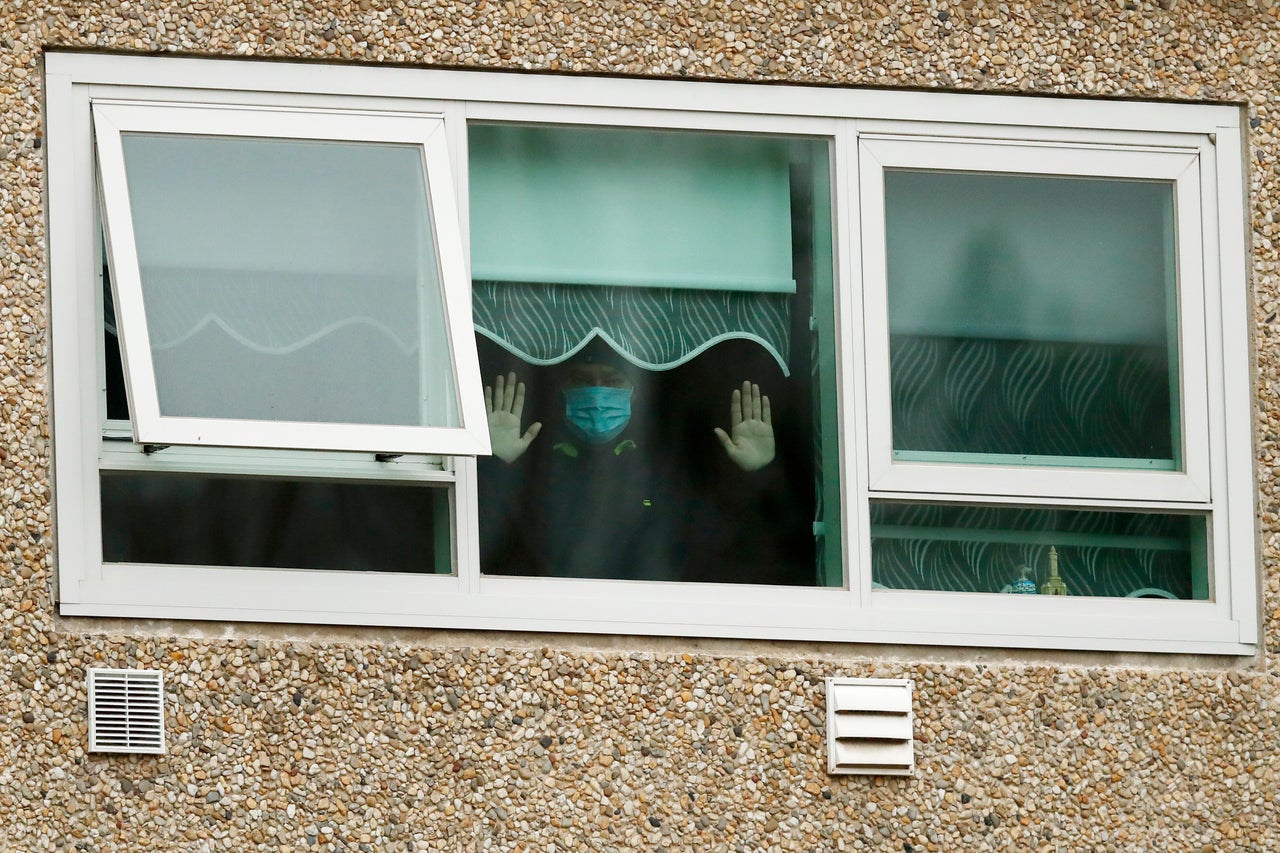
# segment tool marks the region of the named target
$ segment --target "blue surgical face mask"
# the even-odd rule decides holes
[[[626,388],[588,386],[564,389],[566,419],[573,431],[588,444],[603,444],[617,437],[626,427],[631,417],[631,401],[632,389]]]

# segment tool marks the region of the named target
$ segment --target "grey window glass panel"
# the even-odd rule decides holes
[[[1209,598],[1206,525],[1203,515],[880,502],[871,503],[873,582],[886,588],[998,593],[1009,589],[1021,577],[1024,566],[1039,595],[1050,576],[1050,548],[1056,551],[1059,574],[1069,596],[1132,597]]]
[[[1004,455],[990,461],[1011,462],[1010,456],[1032,455],[1035,463],[1082,464],[1101,459],[1125,467],[1173,468],[1180,464],[1175,320],[1176,280],[1172,185],[1163,182],[889,170],[885,177],[894,451]]]
[[[198,475],[165,475],[110,472],[101,476],[104,561],[108,562],[417,573],[451,572],[447,531],[449,499],[445,488],[262,478],[221,478]]]
[[[392,425],[457,426],[457,403],[446,342],[440,278],[433,241],[421,150],[415,146],[125,133],[122,139],[160,412],[172,416]]]

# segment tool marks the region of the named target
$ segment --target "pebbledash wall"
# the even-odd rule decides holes
[[[1280,88],[1280,4],[1254,2],[815,2],[526,2],[252,2],[136,0],[62,3],[9,0],[0,15],[0,554],[0,850],[940,850],[1276,850],[1280,789],[1280,570],[1276,564],[1280,357],[1277,338],[1279,143],[1273,101]],[[1247,107],[1262,642],[1255,658],[948,649],[66,618],[56,613],[51,509],[42,55],[50,47],[742,80],[1231,102]],[[830,674],[914,678],[918,771],[910,778],[830,777],[824,771],[822,678]],[[85,670],[91,666],[160,668],[167,674],[169,750],[162,758],[87,754]]]

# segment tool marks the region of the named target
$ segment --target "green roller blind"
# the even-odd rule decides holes
[[[472,276],[476,280],[793,293],[787,141],[741,135],[579,128],[473,125],[469,129]]]

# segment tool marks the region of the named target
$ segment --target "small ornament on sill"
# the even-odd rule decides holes
[[[1048,579],[1040,590],[1042,594],[1051,595],[1067,595],[1069,594],[1066,586],[1059,574],[1059,569],[1058,554],[1055,546],[1051,546],[1049,554],[1050,568],[1050,574]]]
[[[1007,591],[1013,594],[1036,594],[1037,590],[1035,582],[1030,578],[1031,567],[1023,565],[1020,570],[1021,576],[1008,587]]]

